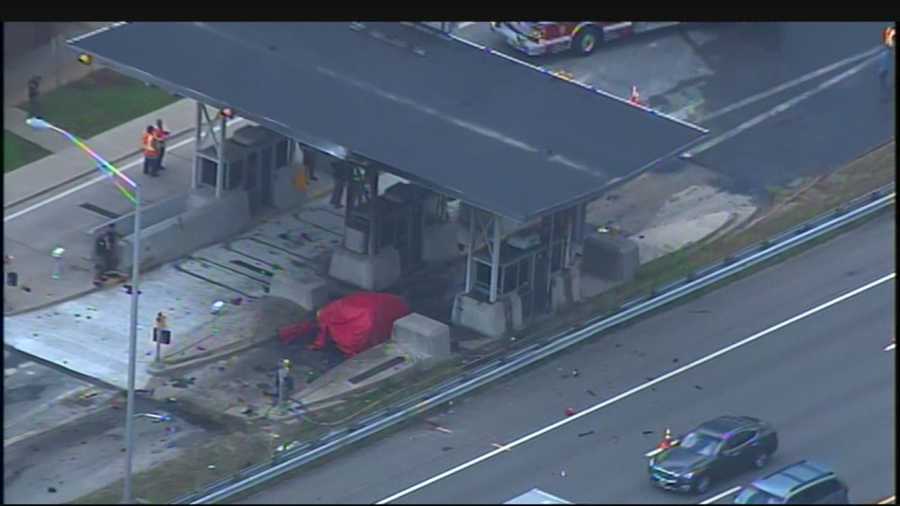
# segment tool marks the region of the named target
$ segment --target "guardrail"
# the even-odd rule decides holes
[[[592,318],[577,328],[571,328],[559,334],[540,339],[531,345],[488,360],[483,364],[411,398],[356,421],[345,427],[331,432],[315,441],[307,442],[279,454],[270,461],[244,469],[234,476],[221,480],[176,500],[174,504],[201,504],[218,502],[241,493],[385,429],[566,349],[586,339],[700,290],[835,230],[871,215],[893,204],[895,200],[894,184],[890,184],[821,215],[757,245],[745,249],[737,254],[691,274],[682,279],[654,290],[649,297],[641,297],[623,304],[616,314]]]

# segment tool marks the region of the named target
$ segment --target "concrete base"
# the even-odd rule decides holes
[[[246,229],[252,223],[247,195],[244,191],[227,192],[219,199],[209,199],[206,190],[198,190],[197,195],[191,195],[186,199],[187,210],[182,214],[143,228],[141,239],[141,269],[145,270],[188,254],[200,248],[226,239]],[[133,234],[119,242],[119,271],[130,272],[131,267]]]
[[[417,313],[413,313],[395,321],[392,332],[392,342],[399,348],[418,360],[423,360],[422,364],[429,364],[451,357],[450,332],[449,326]]]
[[[502,337],[513,331],[523,328],[522,304],[521,299],[516,293],[506,295],[495,303],[482,301],[468,294],[458,294],[454,301],[451,319],[453,324],[465,327],[490,337]]]
[[[635,276],[637,269],[640,265],[638,247],[636,243],[626,237],[617,234],[593,232],[586,237],[583,246],[583,262],[582,267],[585,273],[611,281],[630,281]]]
[[[375,256],[360,254],[349,250],[343,247],[339,247],[332,253],[329,269],[329,275],[337,279],[367,290],[378,291],[388,288],[400,279],[402,273],[399,254],[394,247],[385,247]]]
[[[329,302],[330,282],[312,273],[287,271],[282,270],[276,272],[272,278],[269,290],[269,296],[279,297],[289,300],[310,311],[315,311]]]
[[[446,223],[427,227],[425,228],[423,236],[423,260],[427,263],[435,263],[451,261],[459,257],[460,253],[458,246],[457,234],[459,226],[454,223]]]
[[[581,289],[581,267],[580,262],[576,262],[570,268],[560,272],[554,273],[551,278],[551,307],[553,312],[557,312],[566,308],[580,301],[582,296]]]

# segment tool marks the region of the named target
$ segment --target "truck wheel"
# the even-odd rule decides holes
[[[589,55],[595,50],[597,46],[603,42],[603,33],[595,27],[585,27],[579,31],[573,42],[573,49],[578,55],[585,56]]]

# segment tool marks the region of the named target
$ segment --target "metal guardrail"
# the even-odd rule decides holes
[[[578,328],[571,328],[501,357],[489,359],[486,363],[438,385],[425,392],[368,416],[341,429],[335,430],[315,441],[308,442],[278,455],[271,461],[246,468],[233,476],[213,483],[203,489],[177,499],[173,504],[202,504],[219,502],[243,492],[419,414],[568,348],[596,334],[607,330],[700,290],[835,230],[871,215],[893,204],[895,200],[894,184],[890,184],[828,212],[722,261],[691,274],[683,279],[654,290],[649,297],[642,297],[623,304],[619,312],[590,319]]]

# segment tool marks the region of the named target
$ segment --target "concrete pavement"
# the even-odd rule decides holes
[[[768,469],[806,457],[817,457],[835,466],[850,482],[852,499],[862,501],[890,495],[893,473],[893,358],[881,351],[893,320],[893,287],[889,284],[837,309],[836,316],[764,339],[691,372],[578,421],[552,438],[540,438],[461,474],[408,497],[405,502],[500,503],[535,486],[576,503],[689,503],[698,499],[664,493],[648,484],[643,453],[656,445],[666,425],[677,431],[727,411],[746,413],[772,420],[782,433],[782,449]],[[675,308],[609,334],[426,416],[451,432],[436,431],[431,424],[419,423],[359,447],[325,466],[307,469],[242,501],[246,503],[371,503],[494,449],[562,418],[567,406],[579,410],[609,398],[894,270],[894,226],[892,216],[885,216],[789,260]],[[755,477],[750,473],[710,491],[709,495]],[[384,466],[384,455],[391,455],[391,466]],[[576,368],[580,373],[576,379],[569,373]]]

